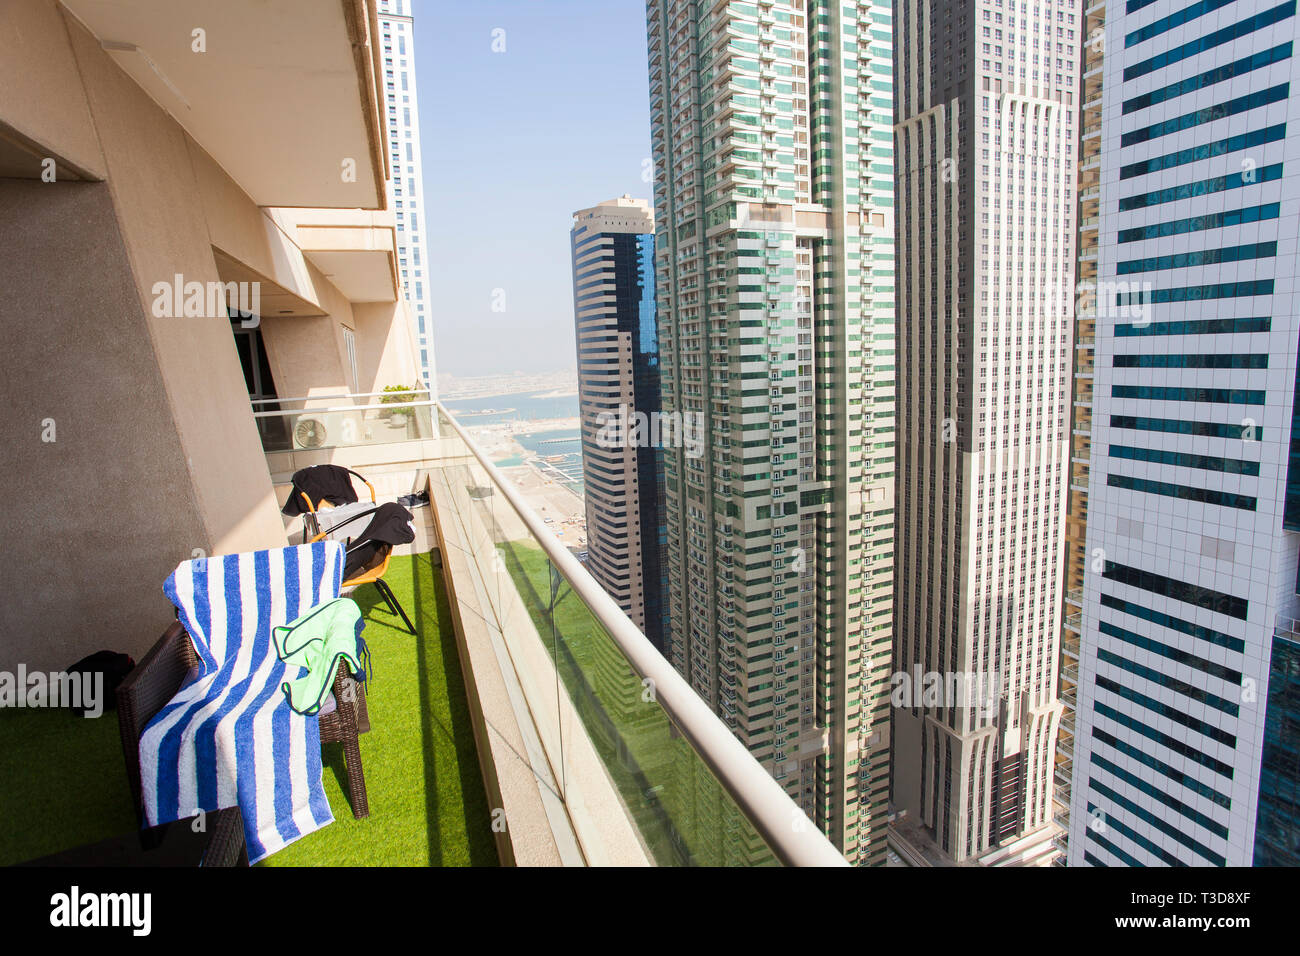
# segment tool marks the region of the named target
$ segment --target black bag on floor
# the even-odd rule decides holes
[[[82,659],[67,668],[68,674],[103,673],[103,689],[104,699],[102,703],[104,709],[113,709],[116,705],[116,691],[118,687],[135,666],[135,661],[128,655],[102,649]]]

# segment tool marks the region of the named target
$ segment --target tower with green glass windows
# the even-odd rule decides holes
[[[699,425],[702,442],[664,449],[669,597],[673,663],[851,862],[876,865],[885,859],[889,784],[889,682],[893,612],[895,331],[893,184],[892,18],[888,2],[647,0],[656,236],[656,277],[663,413]]]

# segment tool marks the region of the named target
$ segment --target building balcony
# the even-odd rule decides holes
[[[370,703],[372,731],[361,739],[372,816],[356,822],[347,809],[340,753],[324,752],[326,786],[337,821],[269,858],[264,865],[449,864],[590,865],[845,865],[844,859],[813,825],[790,827],[803,812],[611,599],[446,410],[423,394],[382,402],[380,396],[332,394],[257,404],[268,469],[283,501],[292,470],[326,461],[357,469],[373,482],[382,500],[413,491],[427,492],[430,506],[415,509],[418,537],[387,575],[417,627],[414,640],[394,621],[376,592],[359,596],[377,674]],[[11,752],[32,750],[34,771],[0,797],[13,825],[0,848],[0,862],[13,863],[129,831],[134,824],[115,720],[85,721],[60,710],[0,713],[0,739]],[[493,807],[503,810],[508,827],[493,827]]]

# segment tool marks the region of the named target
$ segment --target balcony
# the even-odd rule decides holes
[[[419,531],[412,555],[396,560],[389,578],[420,631],[415,641],[397,626],[374,592],[363,608],[377,672],[371,706],[372,732],[361,740],[373,815],[357,823],[347,811],[340,754],[325,753],[326,784],[337,821],[269,858],[266,865],[357,864],[702,865],[845,865],[844,859],[812,825],[790,827],[803,812],[640,632],[441,406],[428,399],[382,403],[372,395],[332,395],[281,401],[259,421],[282,421],[265,453],[274,477],[322,457],[382,476],[378,491],[427,490],[431,506],[415,510]],[[41,771],[0,797],[14,827],[0,850],[0,863],[12,863],[110,836],[133,827],[114,719],[84,721],[59,710],[0,714],[0,741],[11,754],[29,752]],[[319,442],[303,428],[308,447],[277,448],[286,433],[294,444],[303,416],[322,416],[324,408],[341,417]],[[503,808],[509,827],[495,833],[489,808]]]
[[[416,553],[393,566],[409,590],[396,586],[420,633],[416,642],[401,631],[390,641],[383,613],[364,607],[379,673],[372,704],[373,731],[362,740],[373,813],[358,835],[334,776],[341,763],[326,753],[326,782],[337,822],[272,857],[267,864],[349,863],[710,864],[809,863],[843,865],[843,859],[812,825],[790,833],[795,805],[647,641],[427,392],[352,394],[325,390],[306,397],[257,400],[251,410],[278,501],[286,500],[288,476],[303,466],[328,462],[356,468],[372,479],[382,497],[427,490],[432,505],[414,512],[422,527]],[[16,841],[0,842],[0,863],[10,863],[103,838],[133,828],[114,721],[57,721],[39,727],[0,719],[0,740],[12,754],[29,750],[57,758],[31,761],[49,770],[12,791]],[[508,833],[493,832],[488,807],[507,811]],[[74,769],[92,767],[99,792],[76,781]]]

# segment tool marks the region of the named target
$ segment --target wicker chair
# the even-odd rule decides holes
[[[116,693],[119,726],[130,790],[138,818],[144,820],[139,758],[139,740],[147,724],[180,689],[188,673],[199,663],[192,642],[180,622],[174,622],[119,686]],[[351,681],[352,693],[347,690],[350,671],[345,662],[341,662],[334,683],[335,711],[319,717],[321,743],[343,743],[350,800],[354,816],[359,819],[370,815],[358,736],[370,730],[364,682]]]

